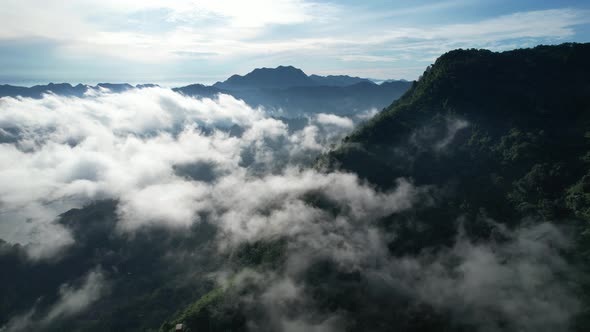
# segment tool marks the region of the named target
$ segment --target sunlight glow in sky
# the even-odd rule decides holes
[[[309,74],[346,74],[378,79],[395,78],[416,79],[441,53],[456,48],[485,48],[500,50],[573,41],[590,42],[590,1],[542,1],[483,0],[409,1],[376,0],[372,1],[271,0],[3,0],[0,9],[0,67],[0,83],[27,84],[53,82],[89,83],[104,82],[155,83],[177,85],[194,82],[209,83],[224,79],[234,73],[243,74],[257,67],[274,67],[280,65],[294,65]]]

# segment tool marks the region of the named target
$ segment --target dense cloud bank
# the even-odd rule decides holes
[[[58,214],[95,199],[112,198],[120,200],[121,230],[131,230],[148,224],[164,224],[174,227],[185,227],[198,221],[197,215],[201,210],[214,208],[212,200],[225,185],[232,183],[239,187],[254,180],[253,173],[282,172],[285,168],[309,161],[330,142],[334,142],[352,128],[352,120],[332,115],[321,115],[311,119],[303,129],[290,133],[286,123],[266,116],[263,110],[250,108],[242,102],[223,94],[216,99],[193,99],[162,88],[147,88],[120,93],[94,92],[84,98],[47,95],[41,100],[4,98],[0,99],[0,139],[5,143],[0,145],[0,180],[3,184],[0,193],[2,216],[1,233],[4,240],[29,244],[31,255],[35,257],[50,256],[73,241],[66,230],[51,222]]]
[[[216,229],[210,240],[219,257],[232,257],[241,246],[260,242],[278,244],[283,253],[276,269],[253,269],[228,265],[207,272],[220,285],[237,295],[231,299],[246,310],[249,329],[275,331],[338,331],[350,326],[349,312],[370,315],[372,311],[392,310],[391,320],[379,324],[395,324],[397,312],[422,303],[435,313],[448,316],[460,326],[475,327],[481,331],[564,331],[580,306],[567,279],[573,269],[562,256],[572,242],[566,234],[550,224],[534,224],[510,231],[492,221],[485,221],[499,234],[497,241],[475,242],[460,232],[451,246],[418,253],[393,256],[388,245],[399,236],[394,229],[384,229],[380,221],[394,214],[411,212],[414,207],[436,205],[438,188],[414,185],[411,179],[400,178],[391,191],[381,191],[351,173],[336,172],[326,173],[310,168],[314,158],[352,130],[354,120],[326,113],[313,116],[298,125],[268,116],[263,109],[253,109],[230,96],[220,95],[215,99],[195,99],[161,88],[144,88],[115,94],[108,91],[93,92],[82,98],[47,95],[43,99],[0,98],[0,239],[25,245],[31,264],[60,260],[79,240],[65,224],[55,222],[60,214],[97,200],[114,200],[116,208],[112,237],[134,240],[134,235],[153,228],[190,234],[195,225],[208,224]],[[119,276],[115,265],[110,274],[96,267],[77,279],[77,284],[63,283],[54,302],[41,312],[35,307],[9,320],[2,330],[15,331],[42,327],[78,314],[109,293],[109,275]],[[410,136],[412,146],[444,152],[467,122],[459,119],[446,119],[439,131],[426,127]],[[176,251],[153,244],[171,261],[204,253]],[[191,266],[184,263],[183,277],[192,276]],[[353,299],[358,307],[346,308],[344,299]],[[376,112],[368,110],[357,118],[368,119]],[[419,219],[412,227],[420,228]]]

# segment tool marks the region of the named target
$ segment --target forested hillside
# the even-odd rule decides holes
[[[499,53],[482,50],[460,50],[449,52],[438,59],[402,98],[345,139],[342,147],[329,153],[322,162],[356,172],[378,186],[387,187],[399,176],[410,176],[419,184],[435,184],[453,187],[452,198],[455,212],[475,215],[483,211],[496,219],[507,221],[526,216],[555,220],[574,217],[588,218],[588,202],[583,190],[587,186],[590,145],[590,64],[587,59],[590,54],[590,44],[564,44],[559,46],[545,46]]]
[[[385,192],[398,186],[400,177],[428,190],[428,194],[409,210],[387,216],[376,221],[379,231],[386,234],[389,262],[400,266],[387,268],[342,266],[332,260],[314,264],[303,274],[306,293],[314,299],[316,315],[339,313],[346,321],[337,327],[351,331],[383,330],[418,331],[527,331],[586,330],[588,326],[587,272],[590,195],[590,44],[564,44],[496,53],[485,50],[458,50],[443,54],[423,75],[404,96],[345,139],[339,147],[319,158],[315,167],[326,172],[341,171],[354,172]],[[186,323],[196,331],[208,327],[245,329],[245,317],[228,321],[227,314],[246,311],[229,305],[239,303],[235,287],[229,286],[226,291],[216,290],[189,307],[171,322]],[[405,283],[414,287],[433,287],[430,299],[415,299],[414,290],[397,290],[380,278],[406,279],[401,274],[411,274],[403,264],[416,264],[417,281]],[[343,213],[319,196],[306,202],[333,210],[336,215]],[[577,293],[575,301],[562,294],[565,288]],[[263,246],[248,254],[260,257],[267,249]],[[525,281],[533,284],[527,292],[520,289]],[[568,237],[567,241],[556,235],[557,230]],[[173,325],[167,322],[162,330],[170,330]],[[306,309],[289,307],[296,312]],[[249,294],[256,291],[240,290]]]

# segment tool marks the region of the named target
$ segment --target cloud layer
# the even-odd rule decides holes
[[[229,194],[242,195],[231,187],[248,188],[265,196],[265,181],[275,181],[277,186],[299,184],[303,193],[311,181],[324,180],[320,175],[291,170],[288,175],[261,179],[255,174],[282,173],[289,168],[310,161],[330,142],[334,142],[351,129],[352,120],[332,115],[320,115],[309,120],[310,124],[301,130],[290,132],[287,124],[266,116],[263,110],[250,108],[242,102],[222,94],[215,100],[184,97],[167,89],[151,88],[116,94],[107,91],[95,92],[83,98],[72,98],[49,95],[40,100],[4,98],[0,100],[0,127],[2,131],[0,178],[3,184],[0,194],[2,217],[2,238],[12,242],[30,243],[33,255],[50,255],[73,242],[65,229],[51,221],[59,214],[93,200],[108,198],[120,200],[121,230],[129,230],[152,224],[184,228],[198,221],[201,212],[218,213],[219,204],[232,199]],[[294,188],[288,187],[281,192],[287,193]]]

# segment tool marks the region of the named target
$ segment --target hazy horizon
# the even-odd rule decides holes
[[[93,86],[102,83],[126,84],[126,83],[134,86],[140,84],[157,84],[163,87],[171,88],[184,86],[192,84],[212,85],[218,82],[224,81],[233,75],[239,75],[243,76],[258,68],[275,68],[277,67],[264,66],[262,67],[252,68],[241,73],[236,73],[228,74],[227,77],[218,79],[204,78],[199,81],[176,79],[164,79],[149,81],[127,81],[120,79],[113,81],[90,80],[80,81],[68,81],[64,79],[35,80],[25,79],[23,80],[6,78],[3,82],[0,75],[0,85],[10,85],[27,87],[31,87],[37,85],[46,85],[51,83],[55,84],[66,83],[70,84],[74,86],[78,84],[89,85]],[[368,79],[378,84],[380,84],[388,80],[404,80],[411,81],[416,79],[411,79],[390,77],[384,78],[360,77],[361,78]],[[335,76],[345,76],[358,77],[354,75],[350,75],[346,73],[337,73],[322,75],[324,74],[311,73],[299,67],[293,66],[304,71],[309,76],[313,75],[326,76],[334,75]],[[292,66],[289,64],[284,64],[281,66]]]

